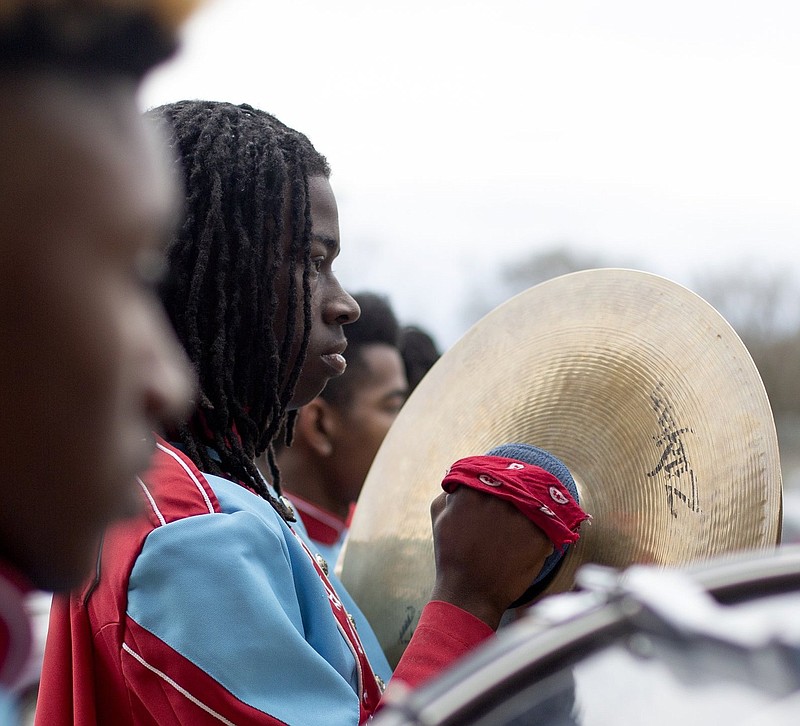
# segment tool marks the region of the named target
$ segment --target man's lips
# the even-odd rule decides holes
[[[321,355],[321,357],[325,364],[333,371],[335,375],[340,375],[345,371],[347,363],[345,357],[340,353],[329,353]]]

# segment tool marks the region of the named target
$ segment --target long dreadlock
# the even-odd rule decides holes
[[[166,310],[197,371],[200,391],[195,416],[174,434],[190,458],[204,471],[235,479],[254,490],[287,519],[291,516],[282,502],[271,494],[253,460],[265,450],[275,491],[280,496],[280,479],[272,443],[284,426],[291,433],[294,417],[287,412],[306,354],[311,326],[310,242],[311,224],[308,176],[329,175],[328,164],[305,137],[264,112],[245,105],[200,101],[184,101],[155,108],[148,115],[165,122],[185,181],[186,201],[184,221],[168,249],[168,272],[160,291]],[[302,341],[298,352],[292,348],[302,300]],[[275,322],[285,306],[286,323],[282,340],[277,340]]]

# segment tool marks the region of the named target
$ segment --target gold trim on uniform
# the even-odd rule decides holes
[[[329,572],[328,562],[323,558],[321,554],[317,553],[314,556],[317,563],[322,570],[325,575],[328,576]]]

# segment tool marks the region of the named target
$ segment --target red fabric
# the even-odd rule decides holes
[[[348,525],[345,521],[333,513],[320,507],[291,492],[285,492],[287,497],[300,517],[310,538],[315,541],[327,545],[332,545],[337,543]]]
[[[540,467],[516,460],[497,456],[474,456],[461,459],[453,464],[442,482],[442,488],[450,494],[462,485],[500,498],[512,504],[542,530],[559,550],[579,539],[578,526],[589,517],[580,507],[558,478]]]
[[[345,609],[335,589],[315,557],[302,539],[292,530],[293,534],[308,556],[325,587],[333,616],[337,621],[340,632],[350,644],[352,652],[357,662],[358,669],[359,713],[359,724],[365,723],[369,720],[379,704],[382,692],[377,678],[373,671],[356,629],[355,623]]]
[[[152,469],[141,480],[158,483],[158,513],[148,504],[142,517],[111,527],[103,540],[102,583],[97,589],[91,581],[70,596],[56,596],[53,601],[35,722],[42,726],[113,724],[120,726],[154,723],[141,712],[139,697],[146,697],[160,724],[187,723],[205,724],[208,713],[165,682],[151,692],[152,678],[137,678],[138,673],[144,674],[144,667],[121,646],[125,642],[134,647],[145,638],[125,616],[130,570],[147,536],[160,523],[159,514],[168,522],[178,518],[220,510],[215,496],[202,475],[187,458],[176,454],[178,458],[156,455]],[[193,688],[202,685],[201,698],[206,703],[215,699],[198,677],[187,684]],[[174,486],[177,479],[185,479],[188,473],[194,476],[199,487]],[[191,674],[194,667],[188,661],[182,675]],[[170,649],[173,658],[180,657]]]
[[[263,726],[284,724],[283,722],[235,698],[221,687],[217,681],[187,659],[176,655],[175,651],[132,620],[128,619],[124,642],[136,656],[127,650],[122,653],[121,666],[126,679],[135,695],[131,700],[133,720],[137,725],[176,726],[187,724],[194,726],[219,726],[223,717],[229,722],[259,724]],[[169,673],[169,680],[151,677],[154,672]],[[142,659],[141,653],[148,653],[148,660]]]
[[[157,455],[151,472],[141,477],[152,489],[158,512],[149,505],[143,517],[108,530],[103,547],[102,584],[95,589],[91,582],[69,597],[54,597],[36,716],[36,726],[106,725],[122,726],[196,724],[220,724],[215,712],[234,723],[280,724],[281,722],[233,698],[216,681],[150,633],[125,616],[129,574],[147,535],[164,520],[207,513],[209,505],[219,512],[219,503],[203,477],[185,456],[178,457],[186,468],[173,458]],[[448,603],[431,602],[424,609],[417,628],[392,680],[415,687],[435,676],[492,634],[491,627],[464,611]],[[200,488],[170,485],[177,478],[185,479],[188,470],[198,481]],[[152,676],[168,670],[170,679]]]
[[[394,672],[392,682],[399,681],[411,688],[418,687],[443,671],[482,642],[494,634],[492,628],[473,615],[451,604],[440,601],[431,601],[425,606],[410,642]]]
[[[203,726],[228,722],[281,726],[283,722],[235,698],[213,678],[125,615],[130,572],[148,534],[161,523],[220,510],[219,503],[204,477],[189,459],[165,444],[173,456],[157,452],[152,469],[141,478],[152,497],[143,516],[110,529],[105,538],[101,566],[102,581],[99,587],[90,582],[69,597],[54,597],[35,722],[39,726],[68,726],[75,723],[88,726],[177,726],[182,723]],[[360,671],[368,697],[359,699],[364,723],[380,698],[376,682],[368,679],[369,664],[361,652]],[[352,628],[343,609],[342,630]],[[185,486],[187,475],[194,478],[195,486]],[[336,604],[329,595],[331,609]]]
[[[345,523],[345,525],[348,529],[352,525],[352,521],[355,514],[356,508],[356,502],[351,502],[349,506],[348,513]]]

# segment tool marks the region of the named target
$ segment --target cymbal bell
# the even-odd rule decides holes
[[[576,480],[582,507],[593,516],[543,595],[572,588],[576,569],[586,561],[622,568],[634,563],[681,565],[729,552],[774,547],[779,538],[782,485],[776,432],[771,410],[760,376],[745,346],[721,315],[693,292],[665,278],[634,270],[598,269],[561,276],[531,288],[490,312],[443,355],[411,395],[383,443],[369,472],[337,571],[371,623],[391,663],[398,661],[435,582],[429,506],[448,467],[456,460],[508,442],[528,443],[551,451],[565,463]]]

